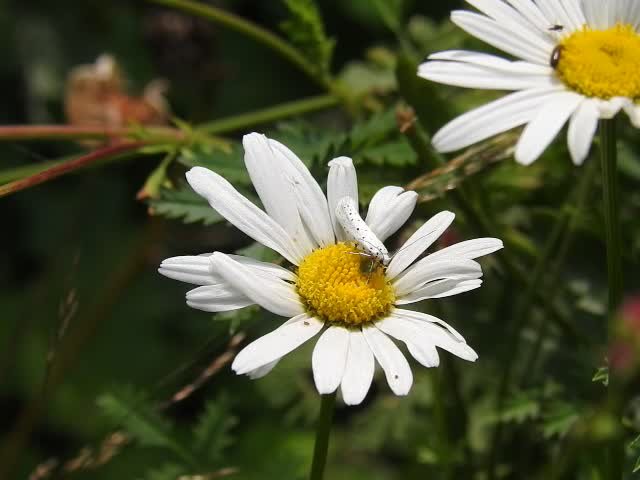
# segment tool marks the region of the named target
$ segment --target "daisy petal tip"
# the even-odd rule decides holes
[[[328,162],[329,167],[339,166],[348,167],[353,167],[353,162],[351,158],[343,156],[339,157],[337,157]]]

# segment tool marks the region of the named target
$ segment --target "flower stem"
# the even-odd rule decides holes
[[[322,82],[316,68],[294,47],[273,33],[261,27],[238,16],[219,8],[190,0],[149,0],[151,2],[175,8],[191,13],[229,28],[247,36],[273,50],[296,66],[311,78],[317,81]]]
[[[99,149],[85,155],[74,157],[62,163],[56,164],[47,169],[22,179],[0,186],[0,197],[2,197],[43,183],[75,170],[97,162],[122,156],[136,152],[147,144],[143,142],[131,142],[107,147]]]
[[[326,463],[329,439],[333,416],[336,397],[336,392],[321,396],[321,406],[317,424],[316,437],[310,476],[310,480],[322,480]]]
[[[230,132],[259,124],[270,123],[281,119],[303,114],[332,107],[339,103],[339,99],[335,96],[326,94],[285,103],[252,112],[244,113],[224,118],[196,126],[198,130],[204,133],[213,134],[218,134]]]
[[[600,127],[602,175],[603,189],[603,202],[605,217],[607,256],[608,284],[609,289],[608,302],[608,320],[611,321],[617,310],[622,299],[622,271],[621,242],[619,222],[618,201],[616,132],[615,119],[601,120]]]
[[[623,292],[622,255],[618,200],[616,129],[615,119],[600,120],[601,163],[603,190],[603,203],[605,218],[605,234],[607,250],[607,268],[608,290],[607,325],[610,340],[614,330],[614,321],[622,299]],[[608,403],[610,415],[615,419],[617,428],[608,445],[607,458],[609,478],[621,478],[624,459],[624,440],[621,434],[619,422],[622,416],[622,405],[619,398],[619,383],[614,372],[610,377],[608,392]]]

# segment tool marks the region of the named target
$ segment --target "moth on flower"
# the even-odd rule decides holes
[[[462,115],[444,126],[433,138],[433,145],[441,152],[454,151],[519,126],[526,125],[516,147],[515,158],[519,163],[528,165],[538,158],[568,121],[568,146],[573,162],[579,166],[588,154],[600,118],[613,118],[619,111],[625,110],[635,128],[640,126],[640,1],[630,0],[466,0],[481,13],[454,10],[450,19],[463,30],[512,56],[514,60],[483,53],[456,50],[436,53],[418,67],[418,75],[426,79],[459,87],[514,91],[504,97]]]
[[[319,335],[312,357],[313,377],[320,394],[332,393],[340,387],[345,403],[350,405],[362,403],[372,383],[376,362],[381,366],[391,390],[398,395],[407,395],[414,378],[406,358],[392,339],[401,341],[417,361],[428,368],[439,365],[438,347],[468,361],[476,361],[477,355],[456,330],[443,321],[430,315],[400,308],[425,299],[446,297],[474,289],[481,285],[482,269],[474,259],[502,249],[502,241],[492,238],[481,238],[452,245],[418,260],[453,221],[454,213],[444,211],[434,216],[415,232],[395,255],[390,256],[383,242],[403,225],[415,207],[417,194],[394,186],[384,187],[375,194],[364,220],[358,210],[358,188],[355,169],[350,158],[342,157],[331,160],[326,196],[301,160],[285,146],[260,134],[253,133],[244,137],[245,165],[265,210],[261,210],[240,194],[221,176],[205,168],[196,167],[187,172],[187,180],[195,191],[204,197],[219,214],[256,241],[278,252],[293,266],[292,270],[246,257],[216,252],[210,255],[173,257],[162,262],[158,272],[168,277],[199,286],[187,293],[187,305],[208,312],[229,311],[256,304],[289,320],[247,346],[235,358],[232,367],[236,373],[258,378],[269,373],[284,356],[315,336]],[[370,271],[362,271],[360,258],[363,254],[376,259]]]

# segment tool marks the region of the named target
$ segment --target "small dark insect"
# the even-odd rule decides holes
[[[550,60],[550,66],[555,69],[558,65],[559,61],[560,61],[562,52],[565,48],[561,45],[557,46],[556,46],[552,52]]]
[[[549,28],[549,31],[558,32],[565,30],[563,25],[555,24]]]
[[[311,325],[310,324],[310,323],[306,321],[303,322],[305,326]]]

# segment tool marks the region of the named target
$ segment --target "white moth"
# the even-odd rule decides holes
[[[347,235],[351,238],[364,253],[371,256],[376,261],[386,267],[390,263],[391,258],[386,248],[360,216],[356,202],[349,196],[342,198],[337,204],[335,213],[338,221]]]

